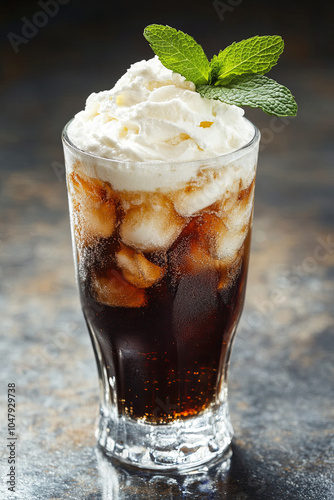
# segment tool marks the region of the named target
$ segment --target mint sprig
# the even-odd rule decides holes
[[[189,35],[168,26],[156,25],[151,25],[144,29],[144,36],[150,44],[153,51],[158,55],[160,60],[163,65],[174,72],[179,73],[187,79],[197,85],[208,83],[209,69],[209,62],[201,46]]]
[[[168,26],[154,24],[146,27],[144,31],[144,35],[153,50],[158,56],[162,64],[169,69],[180,74],[196,85],[196,89],[201,96],[231,104],[261,108],[267,114],[279,116],[295,116],[297,112],[297,105],[293,96],[287,88],[264,76],[276,63],[284,48],[284,42],[280,36],[257,36],[238,42],[234,42],[216,55],[209,62],[201,46],[189,35]]]
[[[236,41],[227,47],[216,56],[219,67],[216,77],[217,78],[216,85],[225,85],[231,81],[234,77],[245,74],[265,74],[276,64],[278,59],[284,48],[284,44],[283,39],[279,36],[256,36],[237,43]]]

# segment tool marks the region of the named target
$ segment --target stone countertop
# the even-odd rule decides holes
[[[1,122],[4,140],[1,180],[1,261],[0,300],[2,333],[1,338],[1,478],[0,491],[3,498],[34,499],[98,499],[127,500],[136,499],[329,500],[334,498],[333,467],[333,348],[334,206],[333,145],[330,125],[334,111],[333,92],[334,74],[325,66],[319,67],[316,74],[300,66],[298,70],[286,68],[281,78],[298,96],[300,111],[297,119],[278,120],[254,111],[248,113],[262,131],[263,141],[260,154],[251,260],[246,303],[234,346],[230,369],[229,398],[235,434],[232,460],[194,474],[176,475],[151,474],[126,468],[106,459],[95,446],[94,428],[98,410],[98,380],[92,348],[80,309],[74,277],[62,154],[59,136],[62,125],[82,104],[76,90],[84,72],[83,67],[67,73],[56,65],[54,71],[16,80],[3,94]],[[7,383],[16,383],[16,497],[7,490],[4,477],[9,473],[7,439]],[[10,114],[13,98],[19,100],[20,114]],[[86,75],[85,88],[96,88],[94,78]],[[56,88],[58,92],[56,102],[51,101]],[[30,115],[35,118],[27,127]]]

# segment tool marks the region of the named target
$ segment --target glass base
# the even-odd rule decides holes
[[[184,420],[179,420],[171,424],[163,425],[148,424],[142,420],[135,421],[125,416],[112,417],[108,415],[101,409],[96,436],[99,444],[107,455],[115,458],[123,462],[137,467],[154,470],[175,471],[182,471],[196,468],[201,465],[225,455],[227,460],[231,454],[230,445],[233,435],[233,430],[230,420],[227,401],[216,407],[207,409],[202,415]]]

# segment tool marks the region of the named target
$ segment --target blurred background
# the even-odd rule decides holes
[[[269,75],[288,86],[296,96],[300,106],[299,123],[309,119],[311,103],[317,104],[321,98],[330,100],[332,96],[334,43],[332,27],[334,8],[331,1],[318,2],[278,0],[269,1],[261,0],[192,1],[140,2],[127,0],[118,2],[67,0],[42,1],[18,0],[14,2],[2,2],[1,28],[2,92],[2,136],[9,155],[5,157],[2,168],[12,168],[11,162],[30,169],[40,165],[45,169],[50,163],[50,148],[52,144],[52,160],[62,161],[59,145],[59,133],[62,127],[84,104],[86,98],[91,92],[110,88],[132,63],[145,58],[150,58],[153,54],[142,34],[144,27],[151,23],[168,24],[191,34],[203,47],[209,57],[234,41],[260,34],[279,34],[284,38],[286,47],[277,67]],[[321,131],[322,141],[329,140],[330,112],[327,105],[319,106],[315,107],[322,130],[308,122],[316,136],[315,141]],[[267,123],[260,112],[250,113],[251,118]],[[297,139],[290,126],[287,133],[295,148]]]
[[[12,170],[13,166],[31,170],[39,167],[48,170],[52,161],[63,161],[59,143],[59,134],[63,126],[75,113],[83,108],[86,98],[91,92],[110,88],[132,63],[145,58],[150,58],[153,54],[142,34],[144,27],[151,23],[168,24],[191,34],[203,47],[209,57],[234,41],[260,34],[279,34],[284,38],[286,47],[277,67],[271,71],[270,76],[285,84],[295,95],[300,107],[298,118],[274,141],[270,141],[272,134],[264,133],[264,141],[273,142],[270,148],[279,148],[283,138],[294,151],[301,140],[305,149],[311,146],[303,134],[313,131],[312,148],[321,147],[330,141],[331,110],[333,87],[333,58],[334,46],[332,25],[334,10],[332,2],[282,1],[249,0],[201,1],[136,2],[132,1],[118,2],[67,0],[18,0],[14,2],[4,1],[1,8],[2,112],[1,124],[5,155],[0,168]],[[268,126],[270,120],[260,112],[247,109],[247,115],[261,127]]]
[[[333,146],[334,86],[333,2],[242,0],[157,2],[58,0],[6,0],[0,6],[1,29],[0,200],[0,310],[3,333],[0,346],[2,379],[19,386],[20,470],[22,498],[108,498],[108,487],[98,479],[94,443],[93,428],[97,410],[97,378],[93,355],[81,313],[74,280],[64,168],[60,136],[64,124],[83,107],[89,93],[110,88],[132,63],[154,56],[142,33],[145,26],[151,23],[167,24],[191,34],[203,47],[209,58],[230,43],[255,35],[280,34],[285,40],[286,49],[269,76],[287,86],[295,96],[300,109],[295,119],[275,119],[258,110],[246,109],[246,115],[259,126],[262,136],[257,183],[253,242],[247,299],[232,358],[230,397],[235,433],[233,470],[227,478],[220,473],[193,486],[176,483],[172,493],[165,484],[166,498],[202,498],[205,490],[208,498],[251,499],[332,499],[333,478],[329,471],[330,447],[333,443],[331,398],[332,391],[330,353],[333,348],[334,204]],[[131,483],[130,474],[115,474],[108,469],[109,477],[118,478],[118,498],[149,498],[144,482]],[[151,498],[163,498],[150,482]],[[6,394],[0,394],[1,411],[5,410]]]

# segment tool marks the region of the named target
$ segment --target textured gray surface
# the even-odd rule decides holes
[[[11,381],[17,385],[17,499],[49,499],[160,499],[297,500],[330,500],[334,498],[333,474],[333,387],[334,209],[333,144],[330,130],[334,109],[332,92],[334,81],[333,73],[319,65],[316,72],[300,68],[281,74],[281,80],[294,90],[300,105],[299,116],[277,131],[277,123],[255,111],[248,114],[262,130],[265,143],[260,154],[251,263],[246,304],[233,351],[230,374],[230,404],[235,433],[232,462],[182,476],[153,475],[124,468],[107,460],[95,447],[94,427],[98,409],[97,373],[88,335],[81,313],[74,280],[65,184],[61,164],[60,128],[69,117],[68,110],[81,108],[83,97],[77,95],[78,87],[85,94],[97,84],[79,64],[74,71],[62,69],[56,61],[53,70],[19,78],[4,90],[1,121],[3,139],[1,183],[1,273],[0,277],[1,343],[1,498],[16,498],[6,490],[4,479],[8,471],[6,441],[6,386]]]

